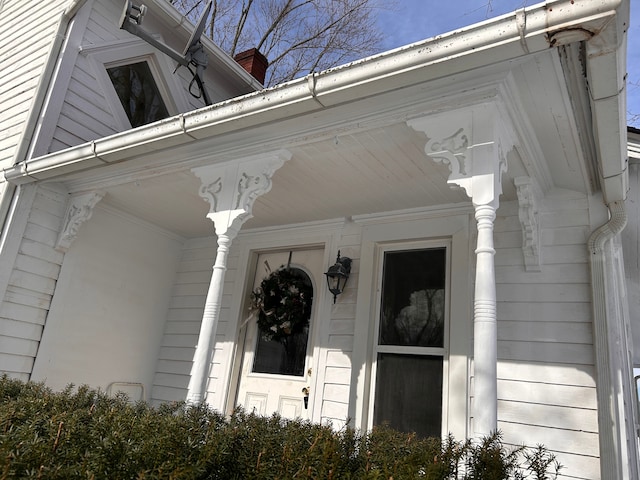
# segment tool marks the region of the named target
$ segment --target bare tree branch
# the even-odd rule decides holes
[[[214,0],[212,17],[208,25],[207,34],[224,50],[231,55],[250,48],[257,48],[267,57],[270,63],[265,84],[269,86],[315,71],[332,67],[344,62],[357,59],[378,51],[382,36],[376,20],[378,8],[393,8],[390,2],[379,0],[242,0]],[[205,0],[169,0],[193,22],[197,19],[205,4]]]

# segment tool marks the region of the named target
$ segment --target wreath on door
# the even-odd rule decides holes
[[[253,314],[258,313],[257,322],[263,337],[267,340],[272,340],[284,343],[290,335],[303,332],[309,324],[313,297],[313,289],[308,276],[301,270],[294,268],[283,267],[273,272],[262,281],[259,287],[251,293],[251,309]]]

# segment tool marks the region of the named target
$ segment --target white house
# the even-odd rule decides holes
[[[544,444],[558,455],[568,479],[638,479],[637,419],[630,318],[638,294],[627,294],[623,253],[637,259],[637,245],[620,235],[635,204],[627,199],[630,169],[625,118],[625,67],[629,1],[616,0],[560,0],[536,5],[470,27],[267,89],[207,40],[203,42],[210,58],[204,82],[214,105],[191,97],[192,75],[147,42],[119,28],[124,0],[57,0],[42,6],[34,0],[0,1],[0,154],[3,227],[0,248],[0,369],[15,377],[43,381],[55,388],[83,383],[158,403],[177,400],[204,401],[226,413],[237,406],[365,429],[382,422],[423,433],[475,437],[500,428],[509,443]],[[309,322],[281,328],[281,341],[268,341],[251,313],[253,291],[283,265],[313,291]],[[148,0],[143,28],[181,52],[193,29],[165,0]],[[346,289],[334,298],[324,276],[339,255],[352,261]],[[131,85],[121,77],[156,85],[141,104],[143,119],[125,110]]]

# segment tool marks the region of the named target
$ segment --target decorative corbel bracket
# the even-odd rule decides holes
[[[63,224],[55,246],[55,249],[61,252],[66,253],[77,236],[79,230],[82,225],[92,217],[94,206],[105,196],[104,192],[95,191],[92,192],[74,195],[69,198]]]
[[[211,206],[207,217],[214,222],[216,234],[234,238],[244,223],[252,217],[252,209],[256,199],[271,190],[272,184],[272,176],[285,162],[291,158],[291,153],[285,150],[279,150],[225,163],[193,168],[192,172],[201,180],[202,184],[199,193]]]
[[[448,184],[462,187],[475,205],[492,205],[497,209],[499,196],[502,192],[502,174],[507,170],[506,154],[515,144],[511,130],[506,127],[501,120],[501,113],[495,105],[490,104],[472,106],[465,110],[407,120],[407,124],[415,130],[422,132],[428,137],[424,150],[426,155],[434,161],[448,166],[451,173],[448,179]]]
[[[526,271],[541,271],[540,255],[541,245],[541,229],[539,219],[539,207],[542,196],[541,191],[535,180],[528,176],[514,177],[514,184],[516,188],[519,205],[519,218],[522,228],[523,238],[522,245],[525,267]]]

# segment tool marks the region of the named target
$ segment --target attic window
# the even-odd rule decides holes
[[[170,115],[147,62],[143,61],[136,63],[107,68],[107,72],[131,124],[133,128],[166,118]]]

